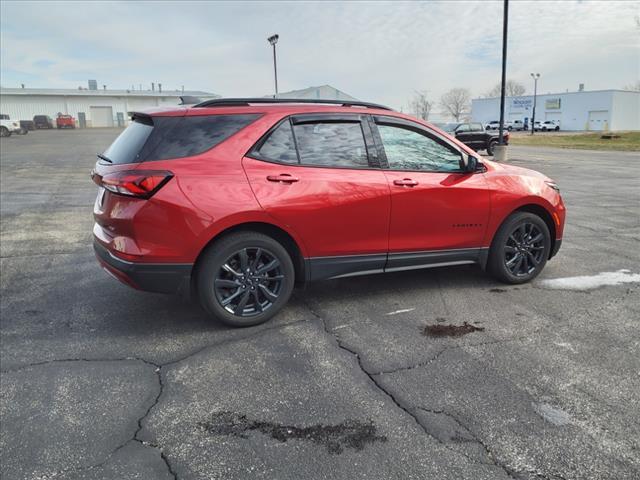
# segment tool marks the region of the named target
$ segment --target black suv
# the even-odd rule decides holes
[[[435,124],[441,129],[453,135],[463,143],[477,151],[482,150],[486,150],[487,154],[493,155],[494,148],[498,143],[499,139],[498,132],[495,133],[486,131],[482,124],[478,122],[472,122],[470,123],[457,123]],[[509,134],[506,130],[503,132],[505,144],[508,144]]]
[[[46,115],[37,115],[33,117],[33,121],[36,129],[52,129],[54,128],[54,124],[52,118]]]

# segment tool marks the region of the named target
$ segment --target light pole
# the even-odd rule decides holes
[[[504,118],[505,96],[506,74],[507,49],[508,27],[508,0],[504,0],[503,15],[503,28],[502,51],[502,67],[501,86],[500,109],[499,138],[498,144],[504,147],[504,138],[503,134],[504,126]]]
[[[531,123],[531,135],[534,135],[535,129],[535,116],[536,108],[537,86],[537,82],[540,77],[539,73],[533,74],[535,73],[531,73],[531,76],[534,80],[534,96],[533,107]]]
[[[279,35],[278,34],[274,34],[267,39],[272,46],[273,48],[273,57],[274,69],[275,87],[275,91],[274,98],[276,98],[278,94],[277,68],[276,55],[276,45],[278,41],[279,37]]]

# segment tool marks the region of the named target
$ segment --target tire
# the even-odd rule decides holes
[[[11,133],[7,127],[1,126],[0,129],[0,137],[7,137],[11,136]]]
[[[507,127],[507,129],[509,132],[512,131],[513,127],[512,126],[508,126],[510,127]]]
[[[234,327],[246,327],[264,323],[281,310],[289,300],[295,283],[295,270],[290,256],[284,247],[272,237],[256,232],[240,232],[226,236],[212,244],[204,254],[199,263],[196,279],[196,286],[201,305],[212,317],[225,324]],[[247,268],[252,269],[254,275],[247,275],[242,263]],[[259,271],[275,263],[278,265],[267,270]],[[247,259],[242,260],[242,251]]]
[[[493,156],[495,147],[496,146],[498,142],[495,140],[491,140],[493,141],[490,141],[486,149],[487,154],[491,156]]]
[[[28,132],[29,131],[25,128],[21,128],[15,132],[19,135],[26,135]]]
[[[556,126],[555,129],[556,132],[560,130],[558,126]]]
[[[503,223],[494,237],[491,247],[487,266],[490,273],[496,278],[502,282],[510,284],[521,284],[533,280],[543,269],[550,254],[551,242],[549,230],[545,222],[537,215],[527,212],[516,212],[508,217]],[[540,236],[539,241],[535,240]]]

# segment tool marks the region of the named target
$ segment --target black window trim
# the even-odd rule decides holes
[[[373,115],[371,124],[375,131],[374,137],[379,144],[378,148],[379,154],[384,160],[384,169],[389,171],[402,172],[430,173],[467,174],[471,173],[461,169],[455,171],[443,170],[422,170],[400,169],[391,168],[388,161],[377,125],[384,125],[407,129],[426,136],[432,139],[446,147],[460,154],[461,160],[468,154],[444,137],[436,132],[420,124],[396,117],[377,115]]]
[[[269,163],[286,166],[292,166],[308,168],[340,169],[353,170],[380,170],[383,168],[379,160],[379,149],[374,154],[373,149],[377,147],[372,142],[370,125],[367,122],[368,115],[357,113],[336,113],[329,112],[325,113],[315,113],[293,114],[287,116],[281,119],[268,129],[248,151],[244,156],[253,159]],[[311,165],[302,163],[295,133],[293,126],[298,125],[308,124],[311,123],[359,123],[361,127],[367,158],[368,166]],[[289,122],[299,163],[289,163],[268,158],[259,153],[260,149],[275,130],[285,122]]]

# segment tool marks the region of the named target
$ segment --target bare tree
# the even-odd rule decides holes
[[[518,82],[513,80],[508,80],[505,85],[505,96],[517,96],[524,95],[526,91],[525,86]],[[489,91],[485,94],[485,97],[497,97],[501,95],[501,83],[498,83]]]
[[[470,107],[471,95],[469,90],[465,88],[453,88],[446,93],[441,97],[440,104],[441,108],[447,113],[454,118],[456,122],[460,121],[460,117],[464,114],[469,111]]]
[[[640,92],[640,80],[638,80],[634,83],[630,84],[623,87],[624,90]]]
[[[410,102],[409,106],[413,114],[418,118],[427,121],[433,105],[433,103],[428,100],[426,91],[415,91],[413,98]]]

